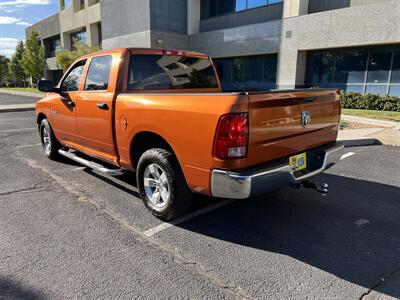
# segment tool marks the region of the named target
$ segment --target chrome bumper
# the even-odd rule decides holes
[[[212,195],[215,197],[235,199],[243,199],[259,195],[287,186],[293,185],[309,179],[321,173],[332,166],[339,161],[343,153],[344,146],[338,142],[333,145],[325,146],[307,152],[315,155],[316,154],[321,158],[314,163],[314,168],[304,173],[298,174],[294,173],[288,162],[282,165],[268,166],[249,171],[242,173],[238,173],[216,169],[212,171],[211,187]]]

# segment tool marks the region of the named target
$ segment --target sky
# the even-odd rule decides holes
[[[0,55],[4,55],[10,57],[14,52],[17,42],[21,40],[25,40],[25,29],[31,25],[58,12],[58,0],[0,0]]]

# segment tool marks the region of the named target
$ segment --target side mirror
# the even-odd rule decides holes
[[[53,81],[47,80],[39,80],[38,83],[38,90],[42,92],[55,92],[54,84]]]

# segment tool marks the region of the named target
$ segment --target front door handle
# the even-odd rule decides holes
[[[96,105],[99,109],[108,110],[108,105],[105,103],[97,103]]]
[[[75,107],[75,102],[71,101],[67,101],[67,105],[72,108]]]

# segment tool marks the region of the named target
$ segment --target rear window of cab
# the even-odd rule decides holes
[[[145,55],[135,54],[130,57],[128,85],[128,90],[154,90],[179,89],[218,88],[217,78],[210,60],[201,58],[169,55]]]

